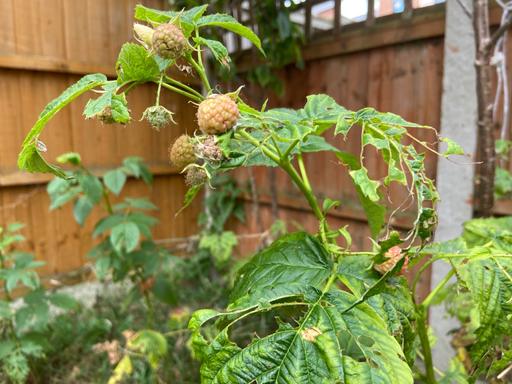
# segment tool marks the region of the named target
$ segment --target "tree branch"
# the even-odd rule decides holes
[[[506,33],[508,29],[512,24],[512,13],[500,26],[491,36],[489,41],[485,44],[484,50],[488,53],[492,51],[500,38]]]

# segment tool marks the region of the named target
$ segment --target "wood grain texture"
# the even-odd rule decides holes
[[[105,213],[97,208],[82,228],[74,222],[71,206],[50,212],[46,184],[52,178],[47,175],[22,173],[16,167],[17,156],[23,139],[33,125],[44,106],[85,73],[101,71],[111,76],[115,74],[114,65],[121,45],[132,38],[133,10],[138,0],[28,0],[24,1],[0,0],[0,160],[0,226],[16,221],[27,224],[22,232],[27,238],[24,249],[34,252],[37,258],[47,263],[40,271],[45,275],[52,275],[76,269],[88,262],[86,254],[95,241],[91,237],[94,222]],[[90,97],[98,97],[93,93],[85,95],[58,113],[46,128],[40,139],[48,146],[47,159],[52,161],[63,152],[76,151],[81,153],[84,163],[100,175],[110,168],[117,167],[125,156],[141,156],[156,175],[153,185],[149,187],[134,179],[129,179],[125,191],[125,196],[139,197],[147,196],[161,209],[154,214],[161,221],[154,233],[156,239],[188,236],[196,232],[196,217],[200,207],[200,199],[176,218],[175,214],[181,206],[186,189],[181,175],[168,164],[168,147],[177,136],[186,131],[192,133],[195,129],[195,107],[182,98],[163,91],[161,103],[176,113],[175,120],[179,123],[156,132],[146,123],[139,120],[145,108],[154,103],[156,86],[144,85],[130,93],[128,97],[133,121],[128,126],[104,125],[92,120],[84,121],[82,114],[84,105]],[[164,9],[164,0],[148,0],[141,3]],[[195,83],[190,77],[188,83]]]

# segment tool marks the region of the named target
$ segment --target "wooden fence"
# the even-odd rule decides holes
[[[0,120],[0,223],[19,221],[29,224],[25,231],[31,249],[48,263],[44,272],[50,274],[75,269],[85,262],[84,256],[90,245],[91,221],[83,229],[74,224],[70,209],[48,213],[48,199],[45,192],[46,176],[20,174],[16,168],[16,156],[22,139],[45,104],[83,73],[100,71],[112,75],[117,51],[124,41],[131,38],[131,14],[136,1],[66,0],[0,0]],[[328,93],[344,106],[353,109],[369,106],[400,114],[408,120],[439,127],[443,64],[444,4],[423,9],[415,9],[406,17],[398,14],[377,18],[370,23],[364,22],[340,26],[310,41],[303,51],[306,67],[304,71],[291,67],[282,72],[287,94],[281,99],[273,98],[273,106],[301,107],[309,93]],[[176,96],[166,96],[166,101],[177,114],[179,125],[156,133],[145,124],[135,121],[127,127],[102,126],[94,121],[82,121],[81,110],[84,98],[54,120],[42,138],[49,148],[49,156],[53,157],[65,151],[76,150],[82,153],[85,162],[100,172],[106,168],[116,166],[125,155],[139,155],[146,159],[157,176],[150,191],[136,181],[129,181],[128,193],[132,195],[148,194],[161,209],[158,215],[161,223],[156,232],[156,238],[182,237],[194,232],[199,202],[174,219],[174,214],[181,204],[185,188],[180,177],[167,163],[167,144],[185,129],[191,132],[195,126],[193,107]],[[265,169],[254,169],[259,201],[256,211],[250,202],[251,194],[247,194],[247,224],[235,226],[240,235],[264,232],[276,218],[284,219],[290,226],[316,230],[315,221],[303,199],[281,172]],[[328,154],[306,156],[306,163],[312,174],[311,181],[320,197],[343,199],[344,205],[330,215],[333,225],[350,225],[356,247],[369,247],[369,234],[364,217],[346,173],[341,172],[334,157]],[[129,96],[133,115],[137,117],[154,98],[154,88],[146,87]],[[386,170],[378,157],[368,152],[366,159],[371,175],[378,177]],[[411,226],[411,211],[394,218],[394,226],[406,230]],[[332,143],[346,149],[357,146],[359,137],[351,136],[347,141],[331,138]],[[392,206],[399,203],[406,197],[403,189],[393,187],[389,196]],[[259,239],[252,237],[252,241],[244,241],[239,251],[244,255],[255,249]],[[427,155],[428,175],[435,177],[437,158]],[[241,56],[240,69],[253,65],[253,55]],[[497,213],[512,214],[509,202],[497,204]],[[421,140],[432,141],[435,137],[428,131],[415,131]],[[156,7],[163,7],[163,1],[154,0],[143,3]],[[248,180],[246,170],[237,173],[242,183]],[[277,191],[277,207],[272,207],[272,191]],[[492,17],[496,22],[500,14],[493,10]]]
[[[75,224],[70,207],[49,213],[49,200],[45,190],[49,176],[22,173],[17,170],[16,159],[22,140],[46,104],[85,73],[102,72],[114,76],[116,56],[122,44],[132,38],[132,16],[137,0],[24,0],[0,0],[0,117],[0,226],[15,221],[27,224],[23,232],[27,239],[27,248],[47,263],[41,273],[48,275],[73,270],[86,263],[86,254],[91,245],[92,224],[100,213],[96,211],[83,228]],[[128,98],[134,121],[126,127],[103,125],[95,121],[83,121],[82,112],[87,96],[82,98],[60,113],[49,125],[41,138],[48,148],[47,157],[53,161],[59,154],[69,151],[80,152],[86,165],[100,174],[106,169],[118,166],[124,157],[134,155],[143,157],[155,174],[153,186],[149,188],[135,180],[128,181],[126,194],[130,196],[148,196],[161,208],[157,215],[161,224],[156,229],[155,238],[164,238],[189,235],[195,232],[195,218],[199,207],[194,206],[175,218],[186,190],[182,178],[168,163],[168,146],[182,131],[194,131],[195,115],[193,107],[183,98],[165,94],[163,101],[168,108],[176,112],[178,124],[155,133],[148,124],[137,122],[144,109],[154,101],[156,88],[149,86],[133,91]],[[164,7],[164,0],[146,0],[144,4],[158,8]]]

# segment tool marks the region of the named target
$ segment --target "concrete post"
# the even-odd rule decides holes
[[[444,66],[441,123],[441,135],[452,139],[461,144],[467,153],[473,156],[476,151],[477,125],[477,107],[475,57],[475,41],[472,21],[469,14],[473,8],[471,0],[447,0],[446,5],[446,24],[444,54]],[[471,218],[473,210],[472,205],[474,166],[454,164],[439,158],[437,169],[437,186],[442,200],[438,206],[439,222],[435,237],[436,242],[452,239],[461,234],[463,223]],[[443,306],[433,308],[430,314],[430,323],[438,339],[437,343],[433,350],[433,355],[435,366],[445,371],[454,352],[450,345],[450,338],[446,333],[458,325],[454,319],[448,319]],[[451,268],[445,262],[435,262],[432,268],[432,287],[436,286]],[[465,10],[461,4],[466,5]]]

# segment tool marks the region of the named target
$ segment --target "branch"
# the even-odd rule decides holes
[[[485,44],[484,49],[485,52],[490,52],[494,47],[497,43],[500,38],[506,33],[508,29],[512,24],[512,13],[500,26],[491,36],[489,41]]]
[[[458,3],[464,12],[468,17],[468,18],[472,19],[472,13],[467,6],[462,0],[457,0]]]

